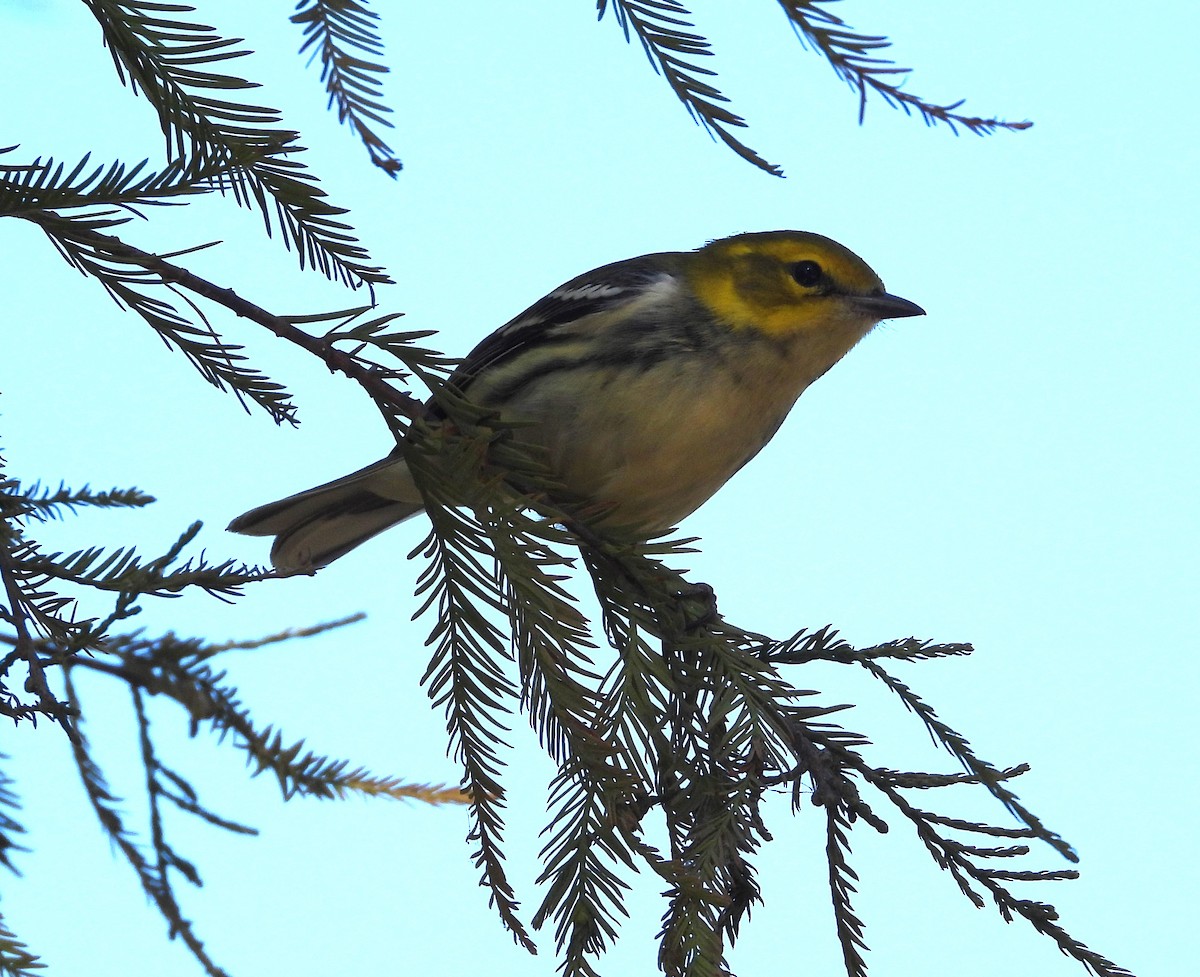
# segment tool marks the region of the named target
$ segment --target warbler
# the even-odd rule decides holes
[[[650,254],[606,265],[567,281],[477,344],[448,381],[472,402],[522,426],[520,438],[542,449],[551,472],[572,498],[595,504],[604,524],[651,536],[671,528],[705,502],[771,439],[803,391],[836,363],[881,320],[925,314],[917,304],[887,292],[877,274],[857,255],[828,237],[796,230],[743,233],[711,242],[695,251]],[[367,540],[424,508],[399,446],[389,457],[351,474],[242,514],[229,525],[231,532],[275,537],[270,559],[278,569],[319,569]]]

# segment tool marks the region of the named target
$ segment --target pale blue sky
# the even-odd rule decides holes
[[[456,355],[552,287],[588,267],[649,251],[690,248],[735,231],[796,227],[831,235],[863,255],[894,290],[930,313],[881,327],[804,397],[769,449],[682,527],[705,542],[690,564],[735,622],[779,635],[832,622],[855,644],[911,635],[977,645],[973,658],[906,669],[902,675],[995,764],[1032,763],[1020,796],[1081,851],[1083,879],[1028,890],[1057,905],[1070,932],[1142,977],[1194,970],[1186,938],[1197,907],[1196,786],[1197,503],[1196,143],[1191,65],[1170,42],[1200,30],[1194,3],[1163,3],[1136,19],[1123,4],[850,0],[836,9],[858,29],[891,35],[914,92],[1036,125],[1026,133],[955,137],[873,103],[859,129],[854,98],[818,58],[801,50],[772,2],[727,4],[700,22],[717,46],[723,87],[751,124],[746,141],[788,171],[786,181],[761,174],[703,135],[610,21],[595,25],[592,3],[537,0],[522,5],[425,3],[385,8],[395,147],[407,167],[393,184],[326,115],[315,75],[304,72],[286,5],[204,4],[203,19],[262,52],[244,66],[312,149],[307,159],[398,283],[379,298]],[[6,313],[1,434],[13,477],[146,488],[161,500],[147,513],[94,513],[47,529],[48,546],[137,538],[152,553],[200,517],[207,553],[264,561],[266,544],[221,531],[244,508],[351,470],[387,451],[386,433],[366,399],[307,356],[226,315],[213,321],[298,396],[303,427],[279,430],[208,388],[182,359],[62,262],[33,228],[0,222]],[[155,702],[154,729],[212,806],[263,831],[254,841],[178,823],[177,843],[207,880],[185,905],[215,957],[237,977],[405,972],[551,976],[557,966],[549,933],[536,960],[512,946],[474,882],[462,811],[389,803],[282,803],[266,778],[247,783],[236,753],[185,738],[179,711]],[[418,781],[457,781],[439,718],[418,686],[429,622],[409,623],[417,568],[404,558],[425,532],[418,519],[314,577],[259,587],[232,607],[201,597],[147,605],[141,625],[218,638],[249,637],[365,609],[370,620],[342,633],[234,657],[225,664],[255,715],[319,750]],[[198,973],[101,838],[55,730],[0,729],[30,828],[23,880],[0,877],[4,916],[46,959],[51,977]],[[162,151],[151,112],[120,89],[84,6],[64,0],[25,0],[0,8],[5,145],[21,143],[19,155],[137,159]],[[1084,970],[1026,927],[971,908],[895,818],[888,838],[855,832],[872,974],[1077,975]],[[758,860],[766,896],[731,959],[739,974],[840,972],[823,866],[823,820],[809,811],[793,821],[781,796],[772,809],[775,841]],[[259,219],[215,198],[123,233],[159,253],[218,238],[226,243],[193,258],[193,269],[279,313],[302,313],[357,303],[263,241]],[[795,681],[860,705],[844,722],[874,738],[880,765],[953,768],[929,750],[918,724],[858,673],[812,668]],[[518,722],[509,783],[511,872],[531,916],[549,764]],[[92,735],[133,811],[141,786],[124,759],[135,746],[126,700],[95,683]],[[600,965],[605,974],[653,973],[659,884],[638,878],[622,943]],[[963,810],[1003,821],[1003,812],[982,802]],[[1036,867],[1067,867],[1047,848]]]

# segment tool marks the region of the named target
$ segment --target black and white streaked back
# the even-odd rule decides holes
[[[555,341],[565,328],[589,316],[616,308],[637,298],[655,285],[673,277],[674,253],[653,254],[600,267],[578,276],[555,289],[481,341],[466,357],[448,381],[460,390],[466,391],[471,381],[483,370],[497,365],[532,345]]]

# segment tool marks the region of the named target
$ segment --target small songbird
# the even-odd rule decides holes
[[[594,504],[602,523],[648,537],[669,529],[704,503],[771,439],[802,392],[846,354],[880,320],[925,314],[917,304],[887,292],[876,273],[854,253],[829,238],[804,231],[744,233],[712,242],[695,251],[650,254],[606,265],[566,282],[476,345],[448,381],[476,405],[496,411],[503,421],[521,422],[520,439],[543,448],[549,469],[571,498]],[[399,446],[390,456],[359,471],[241,515],[228,526],[233,532],[275,537],[270,559],[278,569],[319,569],[424,507]]]

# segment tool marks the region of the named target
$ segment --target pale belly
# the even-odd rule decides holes
[[[538,424],[527,432],[548,449],[550,464],[571,495],[607,507],[603,522],[657,532],[673,526],[705,502],[771,438],[810,379],[782,370],[777,360],[765,368],[735,376],[721,370],[678,372],[668,383],[658,369],[647,374],[618,376],[616,370],[592,378],[586,388],[535,392],[521,412]]]

